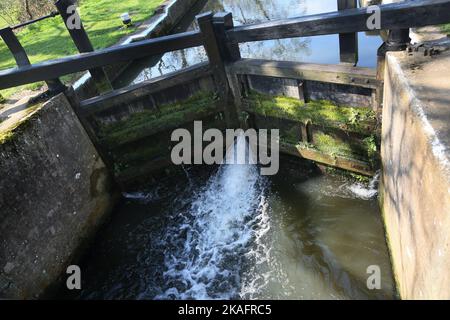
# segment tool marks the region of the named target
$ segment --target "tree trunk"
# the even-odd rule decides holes
[[[24,0],[24,4],[25,10],[26,11],[28,15],[30,20],[34,19],[33,18],[33,15],[30,8],[29,1],[30,0]]]

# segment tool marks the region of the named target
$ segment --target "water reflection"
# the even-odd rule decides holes
[[[194,18],[196,14],[209,11],[218,12],[232,12],[235,25],[248,24],[271,20],[295,17],[333,11],[337,11],[337,0],[209,0],[202,3],[192,11],[178,27],[175,32],[198,29]],[[339,44],[338,35],[287,39],[264,41],[240,44],[241,54],[244,58],[253,58],[305,62],[335,64],[339,62]],[[162,56],[155,57],[137,62],[117,84],[118,87],[139,82],[187,67],[200,62],[208,61],[203,47],[198,47],[167,53]],[[369,36],[364,33],[359,33],[359,66],[370,67],[376,67],[376,51],[383,41],[377,36]]]

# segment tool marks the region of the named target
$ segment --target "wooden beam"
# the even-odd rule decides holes
[[[276,61],[253,59],[242,59],[229,67],[231,72],[235,74],[243,74],[296,79],[350,85],[374,89],[378,88],[382,84],[377,78],[375,69],[359,67],[355,67],[348,65],[335,65],[317,64],[282,61]]]
[[[99,141],[104,146],[110,149],[114,149],[127,144],[156,134],[162,132],[178,128],[185,124],[189,124],[196,120],[198,120],[212,116],[224,110],[223,106],[219,104],[210,108],[206,108],[199,110],[191,111],[193,110],[187,110],[179,111],[180,116],[179,120],[168,123],[156,122],[157,124],[150,123],[123,130],[128,132],[124,136],[123,131],[114,136],[114,135],[107,136]]]
[[[239,115],[241,114],[242,106],[242,98],[241,85],[238,76],[229,72],[228,71],[228,66],[233,63],[241,59],[239,44],[234,41],[228,41],[226,34],[226,30],[231,30],[234,26],[233,18],[231,13],[226,13],[222,12],[214,15],[213,20],[214,27],[222,59],[224,62],[226,78],[228,82],[230,100],[227,104],[227,108],[232,108],[230,113],[233,115],[235,123],[241,122]],[[244,123],[240,123],[240,127],[244,127]]]
[[[71,0],[58,0],[55,4],[58,11],[61,16],[66,27],[75,45],[80,53],[93,52],[94,48],[86,32],[76,9],[75,1]],[[112,90],[112,86],[104,70],[100,67],[90,69],[89,71],[95,81],[95,84],[99,92],[106,92]],[[78,25],[74,26],[70,26],[69,22],[74,20],[74,19],[78,20]],[[73,7],[75,11],[71,12],[69,8]]]
[[[100,112],[137,99],[144,97],[162,90],[170,88],[200,78],[206,77],[212,74],[209,64],[206,61],[184,69],[147,80],[140,83],[116,90],[103,95],[85,100],[80,103],[80,107],[84,115],[89,115]]]
[[[358,62],[358,33],[340,33],[339,36],[340,60],[343,63],[348,63],[356,66]],[[344,10],[357,8],[357,0],[337,0],[338,4],[338,10],[340,11]]]
[[[375,174],[374,170],[371,168],[370,164],[362,161],[351,159],[346,158],[338,156],[333,156],[325,154],[316,150],[311,149],[296,145],[284,143],[280,143],[280,152],[299,157],[330,166],[342,169],[359,174],[366,176],[374,176]]]
[[[203,40],[200,32],[196,31],[191,31],[142,41],[140,42],[116,46],[96,51],[43,62],[34,65],[0,71],[0,89],[4,89],[29,83],[48,80],[65,75],[103,66],[119,63],[168,52],[203,45]]]
[[[0,29],[0,37],[1,37],[12,54],[18,66],[21,67],[30,65],[30,61],[23,47],[15,35],[12,28],[8,27]]]
[[[245,42],[300,37],[314,36],[331,34],[370,31],[367,25],[367,20],[371,14],[367,12],[367,8],[360,8],[341,11],[333,12],[280,20],[274,20],[267,22],[250,25],[240,26],[228,31],[227,35],[229,39],[240,43]],[[381,15],[381,29],[399,29],[441,24],[450,22],[450,0],[411,0],[390,4],[380,5]]]
[[[132,182],[137,180],[141,178],[145,178],[151,173],[168,167],[173,164],[170,156],[165,157],[160,157],[153,160],[149,161],[144,164],[137,167],[132,167],[121,172],[117,174],[116,179],[123,189]]]
[[[31,64],[27,54],[25,50],[16,36],[11,27],[8,27],[0,30],[0,36],[3,40],[12,54],[16,62],[19,67],[25,67]],[[48,88],[49,92],[53,94],[59,93],[65,90],[67,88],[63,84],[58,78],[53,79],[49,79],[46,81]]]
[[[230,106],[229,99],[230,89],[225,68],[225,63],[224,56],[225,52],[221,43],[225,37],[225,27],[215,26],[213,22],[213,15],[211,12],[207,12],[200,15],[196,16],[197,22],[204,38],[204,46],[213,74],[216,87],[216,91],[219,98],[219,102],[225,110],[225,120],[229,128],[234,128],[237,124],[238,118],[236,112],[228,107]],[[219,38],[219,32],[223,31],[223,36]]]

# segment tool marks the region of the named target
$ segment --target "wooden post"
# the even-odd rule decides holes
[[[301,80],[297,80],[299,96],[299,100],[304,103],[306,103],[307,102],[306,97],[306,85],[305,81]]]
[[[92,52],[94,49],[86,32],[77,11],[75,9],[75,2],[72,0],[58,0],[55,5],[64,22],[69,33],[77,48],[80,53]],[[106,74],[102,68],[97,68],[89,70],[95,82],[97,88],[100,93],[110,91],[112,90],[112,86]]]
[[[31,64],[27,54],[25,50],[17,38],[13,31],[12,27],[7,27],[0,30],[0,35],[3,40],[11,52],[15,60],[18,67],[25,67]],[[50,94],[56,94],[61,92],[65,90],[65,87],[57,77],[56,79],[46,81]]]
[[[340,61],[343,63],[349,63],[356,66],[358,62],[358,33],[345,33],[339,34],[340,56]],[[357,8],[357,0],[338,0],[338,11],[342,10],[351,9]]]
[[[213,74],[220,102],[224,108],[226,121],[229,128],[236,127],[238,119],[236,111],[231,109],[229,100],[230,88],[225,69],[225,61],[223,57],[228,54],[228,51],[224,49],[223,43],[221,44],[219,39],[225,39],[222,36],[218,37],[213,21],[213,15],[211,12],[207,12],[196,17],[198,24],[203,36],[204,42],[204,47],[206,51]],[[217,22],[216,25],[217,30],[226,27]]]
[[[235,105],[232,113],[233,117],[233,120],[238,121],[241,127],[245,127],[245,121],[242,117],[242,89],[241,91],[242,84],[238,76],[229,72],[228,66],[233,63],[241,59],[239,45],[236,41],[228,39],[226,35],[226,31],[234,27],[232,13],[221,12],[214,15],[213,22],[215,32],[218,42],[220,52],[225,69],[224,68],[230,90],[227,108],[231,108],[231,104]]]

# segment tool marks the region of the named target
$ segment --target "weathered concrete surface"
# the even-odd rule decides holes
[[[432,58],[421,56],[417,53],[410,55],[406,53],[388,53],[385,79],[385,93],[383,115],[382,142],[383,184],[381,188],[381,200],[387,235],[392,257],[393,267],[400,296],[404,299],[450,299],[450,125],[450,52],[445,52]]]
[[[65,271],[68,264],[79,247],[96,229],[113,205],[112,183],[103,163],[69,105],[64,95],[59,95],[48,102],[15,130],[13,137],[0,145],[0,298],[36,298]]]

